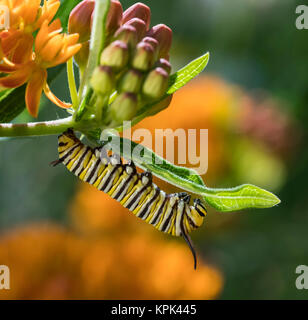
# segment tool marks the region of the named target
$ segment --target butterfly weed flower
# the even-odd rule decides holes
[[[0,36],[1,43],[0,50],[0,57],[1,59],[0,70],[3,74],[0,79],[0,86],[6,88],[17,88],[27,83],[25,98],[27,108],[29,112],[33,117],[37,117],[42,90],[48,98],[59,107],[66,108],[72,106],[63,102],[59,99],[51,92],[47,83],[47,69],[57,66],[67,61],[80,50],[81,46],[78,42],[79,34],[74,34],[70,35],[62,34],[62,29],[60,20],[55,20],[51,22],[55,15],[60,5],[60,1],[50,0],[45,2],[40,7],[40,1],[6,1],[10,10],[10,17],[11,25],[8,30],[1,31]],[[37,32],[36,37],[32,36],[34,32]]]

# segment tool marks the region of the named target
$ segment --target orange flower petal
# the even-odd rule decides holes
[[[66,109],[72,107],[72,105],[64,102],[62,101],[53,94],[50,89],[46,81],[44,88],[44,92],[47,98],[56,105],[61,108],[62,108]]]
[[[56,0],[51,0],[49,1],[45,1],[42,10],[42,14],[40,18],[38,20],[36,24],[36,27],[39,28],[46,19],[49,22],[53,19],[57,12],[60,6],[60,1]]]
[[[2,31],[1,34],[0,39],[1,37],[1,46],[4,53],[6,55],[10,54],[16,47],[18,43],[18,42],[22,37],[22,32],[15,30],[10,30],[8,31]]]
[[[68,47],[65,51],[60,53],[56,60],[55,59],[50,67],[52,67],[63,63],[70,59],[73,56],[81,49],[82,45],[80,44],[76,44],[76,45]]]
[[[61,23],[62,22],[58,19],[54,21],[48,26],[48,21],[45,20],[40,29],[36,37],[35,44],[35,48],[36,52],[39,52],[47,43],[50,39],[62,31]]]
[[[2,59],[2,63],[0,65],[0,72],[6,73],[10,73],[14,72],[23,66],[24,65],[15,64],[10,61],[6,58],[5,57]]]
[[[20,86],[24,84],[28,80],[32,70],[29,66],[25,66],[24,68],[19,69],[10,75],[5,77],[0,78],[0,86],[8,88],[15,88]]]
[[[41,58],[44,62],[49,62],[53,60],[58,54],[61,51],[62,47],[62,43],[63,35],[61,34],[59,34],[50,39],[48,42],[42,49],[39,53],[39,54]]]
[[[34,23],[37,17],[39,11],[40,5],[41,0],[24,0],[23,3],[23,9],[21,13],[24,20],[25,24],[29,24],[29,25]]]
[[[26,90],[26,94],[25,96],[27,109],[31,116],[36,117],[37,117],[42,91],[47,79],[47,74],[46,70],[42,69],[37,69],[32,75],[28,83]]]
[[[32,57],[33,42],[34,42],[32,35],[24,35],[24,36],[20,38],[17,45],[13,55],[11,58],[12,61],[17,64],[20,64],[28,62]]]

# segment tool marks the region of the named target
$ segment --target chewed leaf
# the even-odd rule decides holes
[[[169,88],[167,92],[168,95],[171,95],[180,89],[204,70],[208,63],[210,55],[211,54],[207,53],[202,56],[189,63],[189,64],[171,76],[170,79]]]
[[[273,194],[256,186],[250,185],[244,185],[230,189],[214,189],[206,187],[202,179],[195,170],[190,169],[174,165],[157,155],[151,150],[143,146],[137,144],[126,139],[121,138],[113,131],[109,131],[104,138],[105,142],[110,137],[107,147],[113,150],[114,153],[121,154],[125,159],[134,161],[136,165],[145,170],[149,170],[157,177],[186,191],[197,194],[203,198],[207,203],[218,211],[225,212],[237,211],[249,208],[267,208],[272,207],[280,203],[280,200]],[[129,148],[123,148],[123,146],[132,146]],[[138,148],[138,153],[132,152]]]

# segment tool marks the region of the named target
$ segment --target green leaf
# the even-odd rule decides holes
[[[91,93],[90,80],[95,68],[99,65],[100,55],[105,45],[106,35],[105,29],[106,21],[110,5],[110,0],[96,0],[94,14],[91,36],[90,43],[90,53],[87,66],[82,79],[79,93],[80,105],[76,117],[77,121],[81,119],[81,116],[84,112],[87,104],[84,102],[89,100]]]
[[[133,118],[132,125],[135,125],[147,117],[151,114],[151,110],[158,104],[169,96],[172,95],[201,73],[206,67],[209,61],[210,56],[209,52],[205,54],[194,60],[184,67],[171,76],[169,82],[169,86],[166,94],[162,98],[157,101],[152,102],[142,107],[139,111],[136,118]],[[124,129],[120,127],[116,130],[120,132]]]
[[[277,205],[281,202],[274,194],[268,191],[253,185],[246,184],[234,188],[228,189],[208,189],[213,194],[208,194],[205,198],[208,203],[217,210],[223,212],[237,211],[248,208],[268,208]]]
[[[25,85],[18,88],[5,90],[0,93],[0,123],[10,122],[20,114],[25,108],[25,90],[26,86]],[[72,0],[68,1],[62,1],[61,5],[57,13],[56,18],[60,18],[64,31],[68,30],[67,29],[67,24],[71,10],[82,0]],[[48,81],[51,82],[60,74],[65,65],[62,65],[49,71],[48,77]]]
[[[172,95],[173,94],[180,89],[204,70],[208,63],[210,55],[209,52],[191,62],[186,66],[174,74],[170,77],[169,86],[167,93],[168,95]]]
[[[107,132],[107,136],[114,138],[109,141],[109,145],[115,154],[121,154],[126,160],[130,159],[134,161],[136,165],[145,170],[149,170],[156,176],[165,181],[189,192],[197,194],[203,198],[207,203],[218,211],[225,212],[237,211],[249,208],[267,208],[272,207],[280,203],[280,200],[273,194],[256,186],[246,184],[235,188],[227,189],[215,189],[206,187],[202,179],[195,170],[190,169],[183,167],[176,166],[158,156],[151,150],[145,147],[141,146],[142,153],[142,157],[137,156],[131,151],[136,149],[139,145],[126,139],[118,137],[115,132],[111,130]],[[129,146],[131,143],[131,148],[123,148],[123,145]],[[104,138],[105,142],[108,139]]]
[[[59,18],[61,20],[63,31],[66,32],[67,30],[69,17],[70,13],[75,6],[79,4],[82,0],[64,0],[60,2],[62,3],[61,4],[55,17],[55,19]]]
[[[0,123],[9,122],[13,120],[16,117],[24,110],[25,106],[25,86],[23,86],[16,89],[11,89],[1,92],[0,101]]]

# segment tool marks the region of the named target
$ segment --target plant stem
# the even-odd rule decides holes
[[[19,137],[38,136],[55,135],[60,134],[69,128],[74,127],[74,122],[72,117],[68,117],[63,119],[52,121],[32,123],[20,124],[0,124],[0,137]]]
[[[72,100],[73,108],[76,110],[78,106],[78,96],[75,79],[74,72],[73,58],[72,58],[68,60],[67,65],[67,74],[69,87],[71,99]]]

